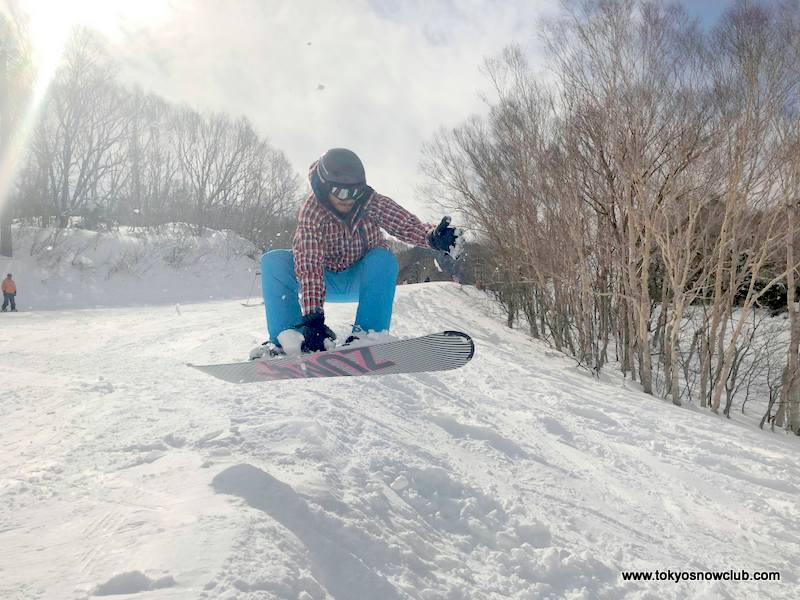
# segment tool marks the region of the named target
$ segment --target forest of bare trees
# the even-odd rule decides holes
[[[232,229],[261,248],[267,248],[279,233],[292,229],[301,188],[300,181],[285,154],[260,137],[246,118],[235,118],[223,113],[200,113],[187,106],[177,106],[120,82],[115,68],[103,51],[101,40],[86,30],[76,30],[67,46],[60,65],[39,107],[26,153],[21,159],[11,195],[10,209],[16,221],[46,227],[78,226],[98,230],[127,226],[152,229],[168,223],[190,223],[200,234],[206,229]]]
[[[485,67],[497,95],[486,118],[476,116],[455,129],[440,132],[426,145],[424,168],[435,193],[460,212],[487,252],[479,269],[481,284],[501,299],[512,323],[521,318],[533,335],[574,356],[579,363],[596,374],[612,362],[649,392],[679,405],[688,402],[729,415],[738,394],[740,410],[761,411],[762,423],[800,433],[800,401],[798,288],[800,189],[800,6],[797,2],[734,2],[714,26],[705,30],[678,5],[628,0],[570,2],[560,16],[543,27],[547,70],[533,70],[520,49],[512,46]]]

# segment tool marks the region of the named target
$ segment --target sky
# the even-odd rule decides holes
[[[498,55],[507,44],[518,43],[536,53],[536,25],[540,16],[552,10],[556,2],[469,0],[430,2],[423,0],[266,1],[262,0],[74,0],[70,3],[50,0],[25,0],[38,20],[53,24],[76,21],[104,33],[120,66],[120,77],[170,101],[187,104],[199,110],[213,110],[248,116],[259,132],[287,154],[295,169],[305,178],[307,167],[329,147],[349,147],[364,161],[369,184],[426,218],[435,219],[438,213],[427,198],[416,197],[421,147],[440,126],[454,127],[473,113],[485,110],[480,93],[488,84],[480,69],[485,58]],[[45,27],[39,37],[50,40],[58,37]]]
[[[453,126],[484,107],[479,92],[486,82],[479,70],[484,57],[498,54],[508,43],[516,42],[533,47],[536,19],[550,6],[546,3],[475,0],[447,2],[365,0],[281,2],[242,0],[234,2],[185,2],[178,0],[160,22],[133,31],[116,47],[131,77],[169,99],[186,101],[197,107],[248,115],[259,131],[287,154],[295,167],[304,177],[308,165],[330,147],[349,147],[362,157],[370,185],[427,218],[435,218],[428,199],[416,197],[421,146],[441,126]]]
[[[225,111],[235,116],[246,115],[273,145],[286,153],[296,170],[305,177],[308,165],[330,147],[348,147],[360,155],[366,167],[368,183],[430,221],[439,216],[434,200],[419,191],[421,150],[439,128],[457,126],[472,114],[485,112],[488,81],[480,70],[485,58],[497,56],[506,45],[519,44],[526,50],[534,69],[544,69],[543,53],[537,36],[542,18],[558,11],[558,0],[341,0],[336,2],[317,0],[71,0],[22,0],[39,25],[39,38],[53,45],[58,27],[77,22],[99,31],[108,39],[111,52],[121,65],[120,77],[168,100],[202,110]],[[687,2],[687,6],[701,19],[714,19],[729,1]]]

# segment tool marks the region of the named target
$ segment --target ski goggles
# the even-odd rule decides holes
[[[365,189],[365,185],[361,184],[345,186],[335,185],[337,184],[331,184],[330,189],[330,193],[340,200],[345,201],[354,201],[359,199],[363,194]]]

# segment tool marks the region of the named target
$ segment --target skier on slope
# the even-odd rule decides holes
[[[2,291],[3,295],[2,312],[6,312],[7,308],[10,302],[11,312],[16,312],[15,298],[17,291],[16,285],[12,278],[12,274],[8,273],[6,277],[2,282]]]
[[[270,340],[250,351],[250,359],[256,359],[266,355],[295,354],[322,351],[333,346],[336,335],[325,325],[324,302],[358,302],[353,331],[345,343],[358,339],[358,332],[380,332],[389,330],[398,271],[398,261],[391,251],[381,229],[410,244],[437,249],[457,258],[461,245],[460,230],[450,226],[450,217],[444,217],[438,227],[424,223],[389,198],[374,191],[366,182],[364,167],[356,154],[344,148],[333,148],[310,166],[309,176],[312,192],[301,207],[291,250],[271,250],[261,257],[261,271],[263,294]]]

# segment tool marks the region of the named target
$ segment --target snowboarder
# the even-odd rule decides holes
[[[363,164],[355,152],[342,148],[333,148],[310,166],[309,175],[312,192],[300,207],[298,224],[291,249],[272,250],[263,255],[261,261],[262,285],[270,340],[250,351],[251,360],[269,355],[309,353],[325,350],[333,346],[337,335],[325,325],[324,302],[359,302],[353,329],[345,344],[357,339],[359,332],[380,332],[389,330],[398,271],[398,261],[391,251],[381,229],[410,244],[437,249],[457,258],[461,247],[461,230],[451,226],[449,217],[444,217],[438,227],[425,223],[390,199],[376,192],[367,184]]]
[[[12,277],[12,273],[8,273],[1,286],[4,300],[2,306],[2,312],[6,312],[10,303],[10,308],[11,312],[16,312],[15,298],[17,291],[16,285]]]

